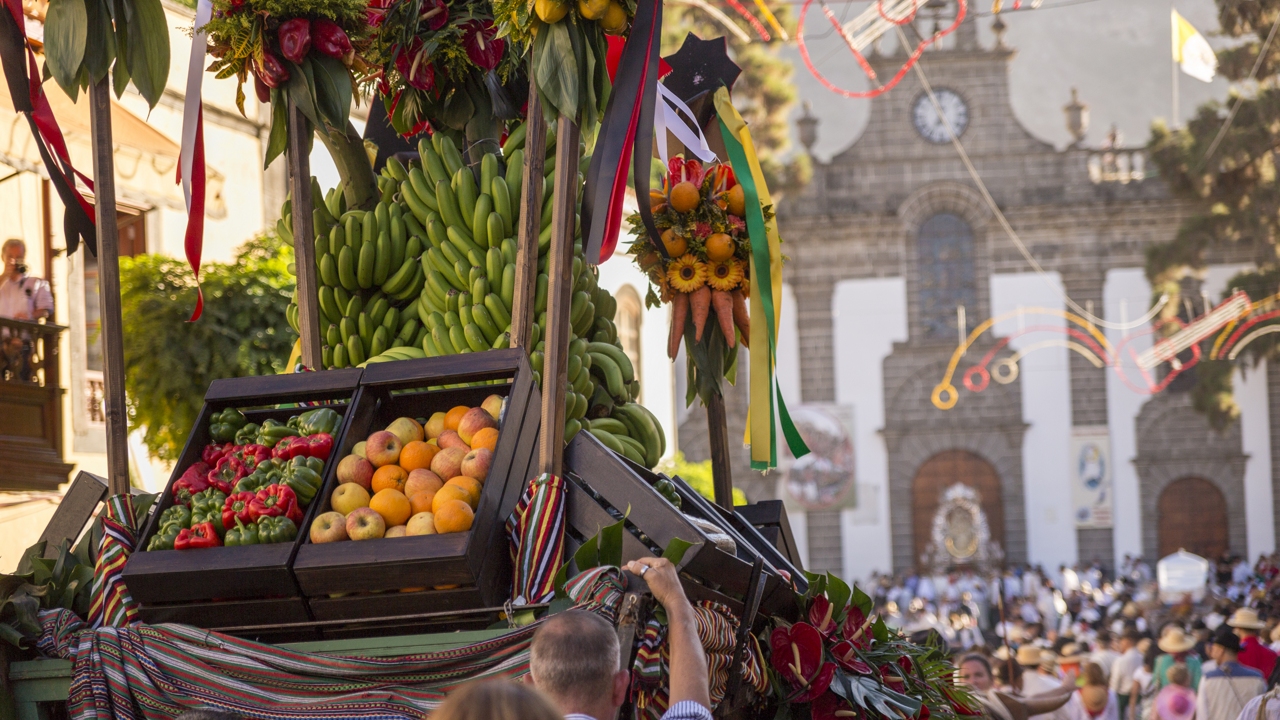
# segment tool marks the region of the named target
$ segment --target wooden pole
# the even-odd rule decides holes
[[[558,119],[552,231],[547,268],[548,279],[547,324],[545,331],[544,370],[542,378],[541,431],[539,438],[539,472],[561,475],[563,458],[567,379],[567,361],[570,326],[569,318],[572,286],[573,244],[577,195],[579,129],[575,122],[562,116]]]
[[[529,94],[526,134],[523,163],[520,220],[514,294],[512,306],[511,347],[527,348],[530,344],[536,293],[536,280],[538,273],[538,241],[541,225],[542,192],[544,185],[544,166],[546,125],[540,104],[539,96],[535,88]]]
[[[732,513],[734,507],[732,490],[733,486],[729,445],[727,433],[727,415],[723,397],[720,393],[713,393],[707,408],[707,415],[710,451],[713,475],[713,483],[715,502]]]
[[[100,330],[102,342],[108,482],[110,495],[128,493],[130,488],[125,399],[125,377],[122,326],[121,294],[118,258],[118,228],[116,220],[116,202],[109,80],[105,77],[100,81],[90,85],[89,94],[98,256],[98,277],[100,300]]]
[[[298,323],[300,332],[302,362],[307,368],[322,370],[322,346],[315,244],[312,210],[314,200],[311,196],[308,145],[308,139],[312,131],[301,111],[290,101],[288,111],[288,137],[287,160],[291,198],[291,213],[294,241],[297,284]]]

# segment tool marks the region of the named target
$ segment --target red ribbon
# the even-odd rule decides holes
[[[191,193],[188,210],[188,221],[184,237],[184,249],[186,258],[193,271],[197,286],[197,299],[193,313],[187,322],[194,322],[201,317],[203,309],[203,297],[199,282],[199,272],[202,250],[207,180],[203,133],[203,104],[199,102],[197,112],[196,131],[192,157]],[[178,162],[176,182],[180,184],[182,180],[182,163]]]

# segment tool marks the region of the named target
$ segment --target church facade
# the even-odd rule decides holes
[[[878,571],[984,563],[1042,563],[1046,568],[1097,561],[1114,569],[1126,554],[1156,559],[1181,547],[1212,557],[1227,552],[1253,557],[1274,550],[1280,497],[1273,484],[1280,457],[1280,373],[1260,367],[1235,374],[1241,421],[1219,432],[1192,408],[1186,377],[1163,383],[1171,368],[1136,363],[1153,344],[1145,316],[1154,299],[1143,270],[1145,248],[1171,238],[1195,208],[1173,198],[1138,149],[1070,147],[1058,150],[1023,129],[1009,103],[1008,65],[1015,53],[1000,40],[985,48],[967,20],[942,49],[927,51],[919,62],[934,97],[914,72],[871,104],[869,123],[854,144],[815,168],[813,183],[778,207],[787,289],[779,363],[781,383],[793,407],[808,405],[841,418],[853,456],[839,473],[850,486],[841,504],[804,503],[784,466],[774,478],[734,474],[752,498],[783,496],[810,569],[861,578]],[[1188,319],[1217,303],[1227,282],[1250,258],[1221,256],[1183,285]],[[681,447],[695,459],[705,445],[702,413],[692,412],[681,426]],[[906,59],[900,54],[868,56],[879,77],[890,77]],[[990,200],[952,143],[947,125],[955,130]],[[1018,247],[1014,234],[1040,267],[1034,267]],[[1079,125],[1080,105],[1066,109]]]

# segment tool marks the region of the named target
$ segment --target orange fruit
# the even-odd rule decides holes
[[[499,431],[495,428],[483,428],[475,433],[472,437],[471,447],[473,450],[483,448],[488,448],[491,452],[495,451],[497,440],[498,442]]]
[[[678,182],[671,190],[669,200],[671,208],[677,212],[686,213],[695,209],[701,200],[699,189],[694,183],[687,181]]]
[[[683,237],[676,235],[672,229],[668,229],[662,232],[661,237],[662,242],[670,257],[678,257],[684,255],[687,251],[687,241]]]
[[[423,490],[430,490],[434,492],[444,485],[444,481],[432,471],[424,469],[419,469],[410,472],[403,491],[406,495],[411,497],[415,494]]]
[[[470,493],[466,488],[456,485],[447,485],[438,490],[433,499],[431,512],[436,513],[441,506],[451,500],[459,500],[465,502],[470,506]]]
[[[412,514],[412,507],[408,498],[397,489],[387,488],[377,492],[370,501],[369,507],[382,516],[388,527],[392,527],[405,524]]]
[[[441,503],[438,509],[434,511],[436,528],[438,533],[464,532],[470,529],[474,520],[474,511],[464,500],[454,499]]]
[[[466,406],[455,406],[446,413],[445,420],[445,429],[456,431],[462,419],[471,408]]]
[[[651,211],[655,213],[659,212],[663,209],[666,203],[666,197],[661,191],[655,190],[651,190],[650,195]]]
[[[412,514],[416,515],[421,512],[430,512],[433,504],[433,501],[437,491],[433,489],[423,489],[409,496]]]
[[[731,214],[741,217],[745,216],[745,197],[742,185],[736,185],[725,194],[725,199],[727,203],[727,210]]]
[[[375,494],[384,489],[392,489],[403,492],[409,474],[398,465],[386,465],[377,469],[372,477],[371,489]]]
[[[421,441],[412,441],[403,447],[399,460],[399,465],[407,472],[430,467],[431,461],[439,450],[438,446]]]
[[[446,486],[454,485],[460,487],[468,493],[469,497],[468,503],[474,508],[477,507],[482,492],[483,484],[478,480],[474,478],[466,476],[458,476],[449,480],[446,484]]]
[[[705,239],[705,247],[708,260],[715,262],[727,260],[733,257],[735,249],[735,244],[733,240],[729,235],[722,233],[714,233]]]

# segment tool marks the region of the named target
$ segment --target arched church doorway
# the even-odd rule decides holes
[[[986,552],[978,545],[985,540],[1004,548],[1004,521],[1000,478],[994,467],[979,455],[963,450],[947,450],[930,457],[918,470],[912,484],[912,506],[914,549],[914,561],[919,565],[925,557],[937,559],[941,552],[946,552],[960,563],[976,560]]]
[[[1157,505],[1157,517],[1159,557],[1164,557],[1180,549],[1211,559],[1218,559],[1229,547],[1226,500],[1223,494],[1214,483],[1199,477],[1185,477],[1168,484],[1160,494]]]

